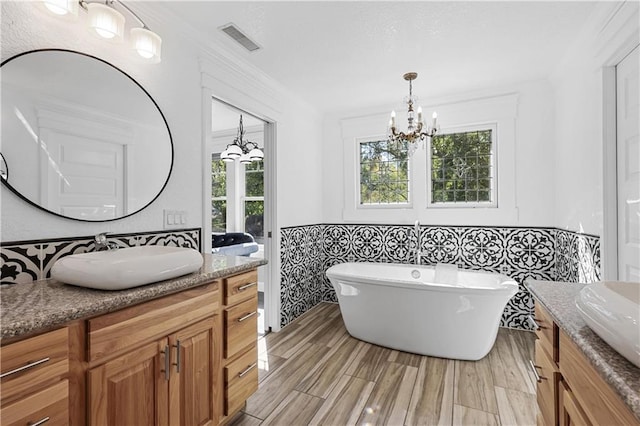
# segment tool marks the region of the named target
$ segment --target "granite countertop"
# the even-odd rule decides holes
[[[223,256],[204,254],[204,264],[198,272],[173,279],[125,290],[113,291],[96,290],[64,284],[52,279],[12,285],[4,285],[0,287],[0,341],[26,336],[51,329],[73,320],[87,318],[121,309],[127,306],[139,303],[200,285],[214,279],[247,271],[267,263],[265,259],[245,257]]]
[[[605,380],[629,407],[636,417],[640,420],[640,369],[619,354],[589,328],[578,312],[574,301],[576,296],[585,285],[577,283],[566,283],[547,281],[529,280],[524,281],[526,286],[537,300],[541,302],[551,315],[556,323],[575,343],[589,361]]]

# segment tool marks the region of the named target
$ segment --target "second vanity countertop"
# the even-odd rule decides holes
[[[125,290],[113,291],[96,290],[64,284],[52,279],[4,286],[0,290],[0,342],[19,337],[26,336],[57,327],[74,320],[87,318],[118,310],[128,306],[191,288],[221,277],[237,274],[256,268],[267,263],[265,259],[244,257],[224,256],[205,254],[203,267],[197,272],[173,279],[141,286]]]
[[[631,410],[638,419],[640,419],[640,369],[620,355],[589,328],[578,312],[575,303],[575,297],[586,284],[574,283],[566,283],[547,281],[538,281],[529,279],[524,283],[536,299],[540,301],[553,318],[557,325],[570,337],[601,376],[616,392]]]

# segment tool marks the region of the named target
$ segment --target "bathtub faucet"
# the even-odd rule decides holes
[[[94,242],[96,251],[119,249],[117,243],[113,242],[109,242],[107,238],[107,232],[98,234],[94,238]]]
[[[420,265],[421,263],[422,252],[421,249],[420,224],[419,220],[416,220],[414,226],[414,230],[416,238],[416,244],[414,254],[414,262],[416,265]]]

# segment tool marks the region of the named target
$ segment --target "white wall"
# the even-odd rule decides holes
[[[608,144],[615,144],[615,140],[607,139],[604,135],[606,131],[603,119],[607,97],[603,86],[604,68],[614,66],[638,44],[638,2],[599,4],[566,56],[554,73],[551,79],[555,92],[556,103],[555,114],[555,150],[553,154],[556,168],[554,225],[560,228],[606,237],[603,200],[605,183],[603,164],[603,151]]]
[[[443,111],[450,111],[460,117],[471,115],[456,110],[477,109],[469,106],[471,100],[490,99],[498,95],[513,93],[517,94],[517,106],[514,137],[509,137],[509,144],[513,139],[515,143],[511,150],[512,158],[498,158],[498,162],[516,162],[508,165],[512,176],[504,183],[515,196],[512,207],[501,212],[487,209],[450,209],[427,212],[404,212],[397,210],[385,210],[383,216],[361,215],[362,219],[349,218],[352,222],[401,223],[409,223],[418,218],[425,224],[458,225],[551,226],[553,221],[554,198],[553,135],[553,119],[554,101],[552,88],[547,80],[523,83],[517,86],[488,89],[481,93],[456,94],[444,99],[428,99],[429,104],[435,107],[423,108],[429,117],[432,109],[439,107],[439,119],[446,124]],[[399,110],[399,103],[365,110],[334,113],[325,117],[323,152],[324,159],[323,178],[324,183],[323,202],[324,221],[328,223],[342,223],[345,219],[345,192],[343,182],[346,177],[353,173],[352,166],[343,164],[343,138],[341,120],[353,117],[364,117],[380,115],[380,129],[372,129],[372,134],[385,133],[388,112],[393,109]],[[458,125],[475,123],[454,122]],[[405,122],[399,118],[400,127]],[[502,192],[507,188],[498,188]],[[398,94],[400,100],[403,94]],[[421,155],[419,150],[415,155]]]
[[[104,231],[121,233],[163,229],[163,209],[188,210],[188,227],[203,227],[202,122],[202,58],[210,54],[200,50],[182,36],[184,29],[170,22],[148,22],[163,37],[162,63],[153,65],[139,62],[127,45],[114,45],[89,35],[85,26],[86,14],[81,10],[76,22],[65,21],[43,11],[36,2],[1,2],[2,60],[24,51],[41,48],[64,48],[94,55],[118,67],[138,81],[156,101],[166,117],[174,142],[174,162],[172,174],[166,188],[154,203],[143,211],[128,218],[104,223],[88,223],[59,218],[39,210],[27,204],[5,188],[1,188],[1,240],[6,241],[90,235]],[[309,162],[297,160],[308,156],[317,160],[320,155],[322,122],[314,109],[280,87],[272,89],[282,98],[282,106],[277,118],[278,185],[277,192],[278,227],[321,222],[321,167],[319,161]],[[229,78],[225,83],[230,87],[240,89],[241,83]],[[140,4],[140,8],[153,8],[153,4]]]

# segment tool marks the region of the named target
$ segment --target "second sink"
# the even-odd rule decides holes
[[[198,251],[189,248],[157,246],[144,246],[72,255],[67,256],[57,261],[53,266],[51,272],[53,278],[61,282],[78,286],[106,290],[121,290],[177,277],[197,271],[203,265],[203,257]]]

